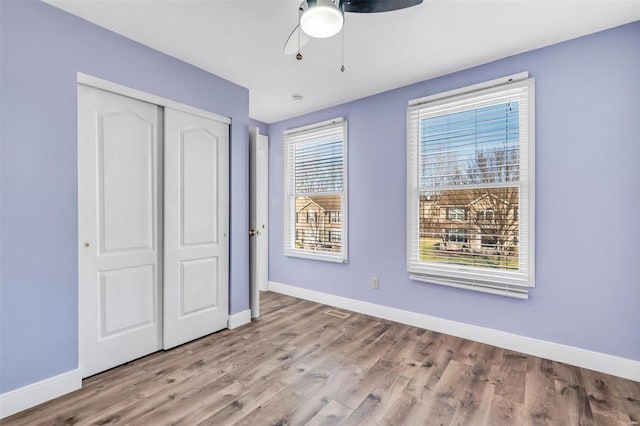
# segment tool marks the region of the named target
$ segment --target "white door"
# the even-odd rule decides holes
[[[260,134],[258,128],[251,128],[250,133],[250,241],[250,297],[252,318],[259,318],[259,291],[267,291],[268,285],[268,179],[268,137]]]
[[[228,293],[229,279],[228,262],[229,194],[228,189],[229,125],[165,107],[165,205],[164,300],[163,347],[167,349],[225,328],[228,320]]]
[[[159,262],[161,246],[160,226],[162,222],[159,194],[162,194],[160,167],[161,144],[159,130],[159,106],[86,86],[78,85],[78,168],[79,190],[78,194],[79,216],[79,335],[80,367],[86,377],[160,349],[160,324],[161,272]]]

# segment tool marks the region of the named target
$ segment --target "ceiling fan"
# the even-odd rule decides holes
[[[343,28],[344,20],[344,12],[359,13],[373,13],[393,11],[414,6],[421,4],[423,0],[303,0],[298,9],[299,13],[298,23],[289,36],[284,47],[284,55],[296,54],[298,60],[302,59],[301,49],[309,42],[310,38],[326,38],[334,36]],[[343,65],[340,71],[344,71]]]

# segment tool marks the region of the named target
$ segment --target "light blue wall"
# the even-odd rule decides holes
[[[640,257],[638,248],[640,199],[640,21],[617,28],[523,54],[270,125],[270,280],[323,292],[614,355],[640,361]],[[409,100],[513,74],[527,70],[536,80],[536,190],[536,227],[537,285],[526,301],[410,281],[406,269],[406,107]],[[283,160],[282,131],[339,116],[348,118],[349,198],[349,264],[343,265],[283,256]],[[374,276],[380,277],[380,290],[372,290],[369,283]]]
[[[249,97],[248,90],[168,56],[143,46],[41,2],[0,0],[1,122],[1,190],[0,379],[0,394],[77,368],[77,174],[76,73],[81,72],[231,117],[231,219],[230,312],[235,313],[249,308],[248,283],[248,155]]]
[[[265,123],[258,120],[253,119],[249,119],[249,126],[252,127],[257,127],[259,130],[260,134],[264,135],[268,135],[269,130],[269,126]]]

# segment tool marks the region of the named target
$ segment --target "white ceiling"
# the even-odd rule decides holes
[[[250,89],[250,117],[269,123],[474,66],[508,56],[602,30],[640,19],[640,0],[589,0],[573,1],[509,0],[497,1],[475,0],[426,0],[419,6],[398,11],[376,14],[345,14],[345,73],[340,72],[340,35],[327,39],[313,39],[303,50],[304,59],[299,62],[292,56],[283,56],[282,51],[285,40],[297,22],[299,0],[44,0],[48,3]],[[303,95],[303,101],[292,101],[292,94]]]

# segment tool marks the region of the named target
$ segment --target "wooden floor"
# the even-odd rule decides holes
[[[223,331],[166,352],[159,352],[85,380],[81,390],[0,421],[6,425],[127,424],[152,425],[178,424],[243,425],[319,425],[332,424],[375,425],[525,425],[534,424],[573,425],[627,425],[640,423],[640,383],[388,321],[353,313],[345,320],[325,314],[327,306],[272,293],[263,293],[261,319],[241,328]]]

